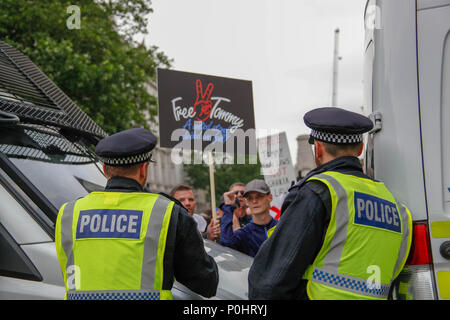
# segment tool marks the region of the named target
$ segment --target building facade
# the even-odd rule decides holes
[[[312,147],[308,142],[309,138],[309,134],[304,134],[297,137],[297,156],[295,168],[295,171],[297,175],[297,180],[299,180],[304,177],[305,177],[307,173],[316,167]]]

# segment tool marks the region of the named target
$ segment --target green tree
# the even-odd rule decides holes
[[[233,164],[223,164],[214,166],[214,171],[216,202],[217,203],[221,195],[225,192],[229,190],[230,185],[236,182],[241,182],[245,184],[254,179],[265,179],[261,174],[261,165],[258,158],[257,164],[249,164],[249,158],[246,156],[245,164],[238,164],[235,157]],[[206,190],[208,191],[208,200],[210,196],[210,189],[209,166],[204,163],[202,164],[185,164],[184,167],[187,177],[187,182],[195,188]]]
[[[148,127],[148,121],[155,121],[157,113],[156,106],[156,98],[149,93],[147,88],[149,81],[156,81],[156,67],[170,67],[171,60],[155,46],[148,47],[143,44],[136,43],[131,37],[137,33],[147,34],[148,15],[152,12],[150,0],[131,0],[127,1],[109,0],[85,0],[75,1],[48,0],[44,1],[24,0],[1,0],[0,5],[0,39],[10,44],[25,54],[67,94],[76,103],[90,116],[109,133],[129,128],[134,125]],[[73,4],[80,8],[80,29],[69,29],[66,22],[71,15],[66,9]]]

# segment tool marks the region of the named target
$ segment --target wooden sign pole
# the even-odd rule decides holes
[[[209,165],[210,185],[211,201],[212,219],[217,220],[216,206],[215,191],[214,171],[214,164],[212,152],[209,152]]]

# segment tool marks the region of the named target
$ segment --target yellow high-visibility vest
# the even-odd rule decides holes
[[[268,238],[270,238],[274,231],[275,231],[276,225],[274,226],[269,229],[268,229],[266,233]]]
[[[61,208],[56,221],[55,234],[56,250],[64,279],[66,291],[65,299],[138,299],[153,300],[172,299],[171,291],[162,289],[164,267],[163,263],[167,234],[174,202],[160,195],[148,193],[94,192],[74,202],[65,203]]]
[[[397,201],[383,183],[340,173],[329,171],[309,177],[308,181],[318,180],[325,184],[330,192],[332,205],[330,222],[327,229],[323,245],[313,263],[309,266],[302,278],[308,280],[307,291],[309,299],[387,299],[392,281],[398,276],[406,261],[410,249],[412,236],[412,220],[408,209]]]

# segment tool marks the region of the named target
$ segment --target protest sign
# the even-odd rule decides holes
[[[281,133],[268,136],[258,139],[258,153],[262,168],[262,173],[266,182],[269,186],[272,194],[274,198],[287,193],[292,183],[296,178],[294,168],[292,164],[291,157],[287,140],[286,133],[282,131]]]
[[[256,154],[256,144],[252,86],[252,81],[235,79],[164,69],[158,69],[158,87],[159,135],[161,147],[185,149],[189,147],[193,150],[212,151],[218,151],[247,154],[252,153]],[[207,148],[213,144],[215,148]]]

